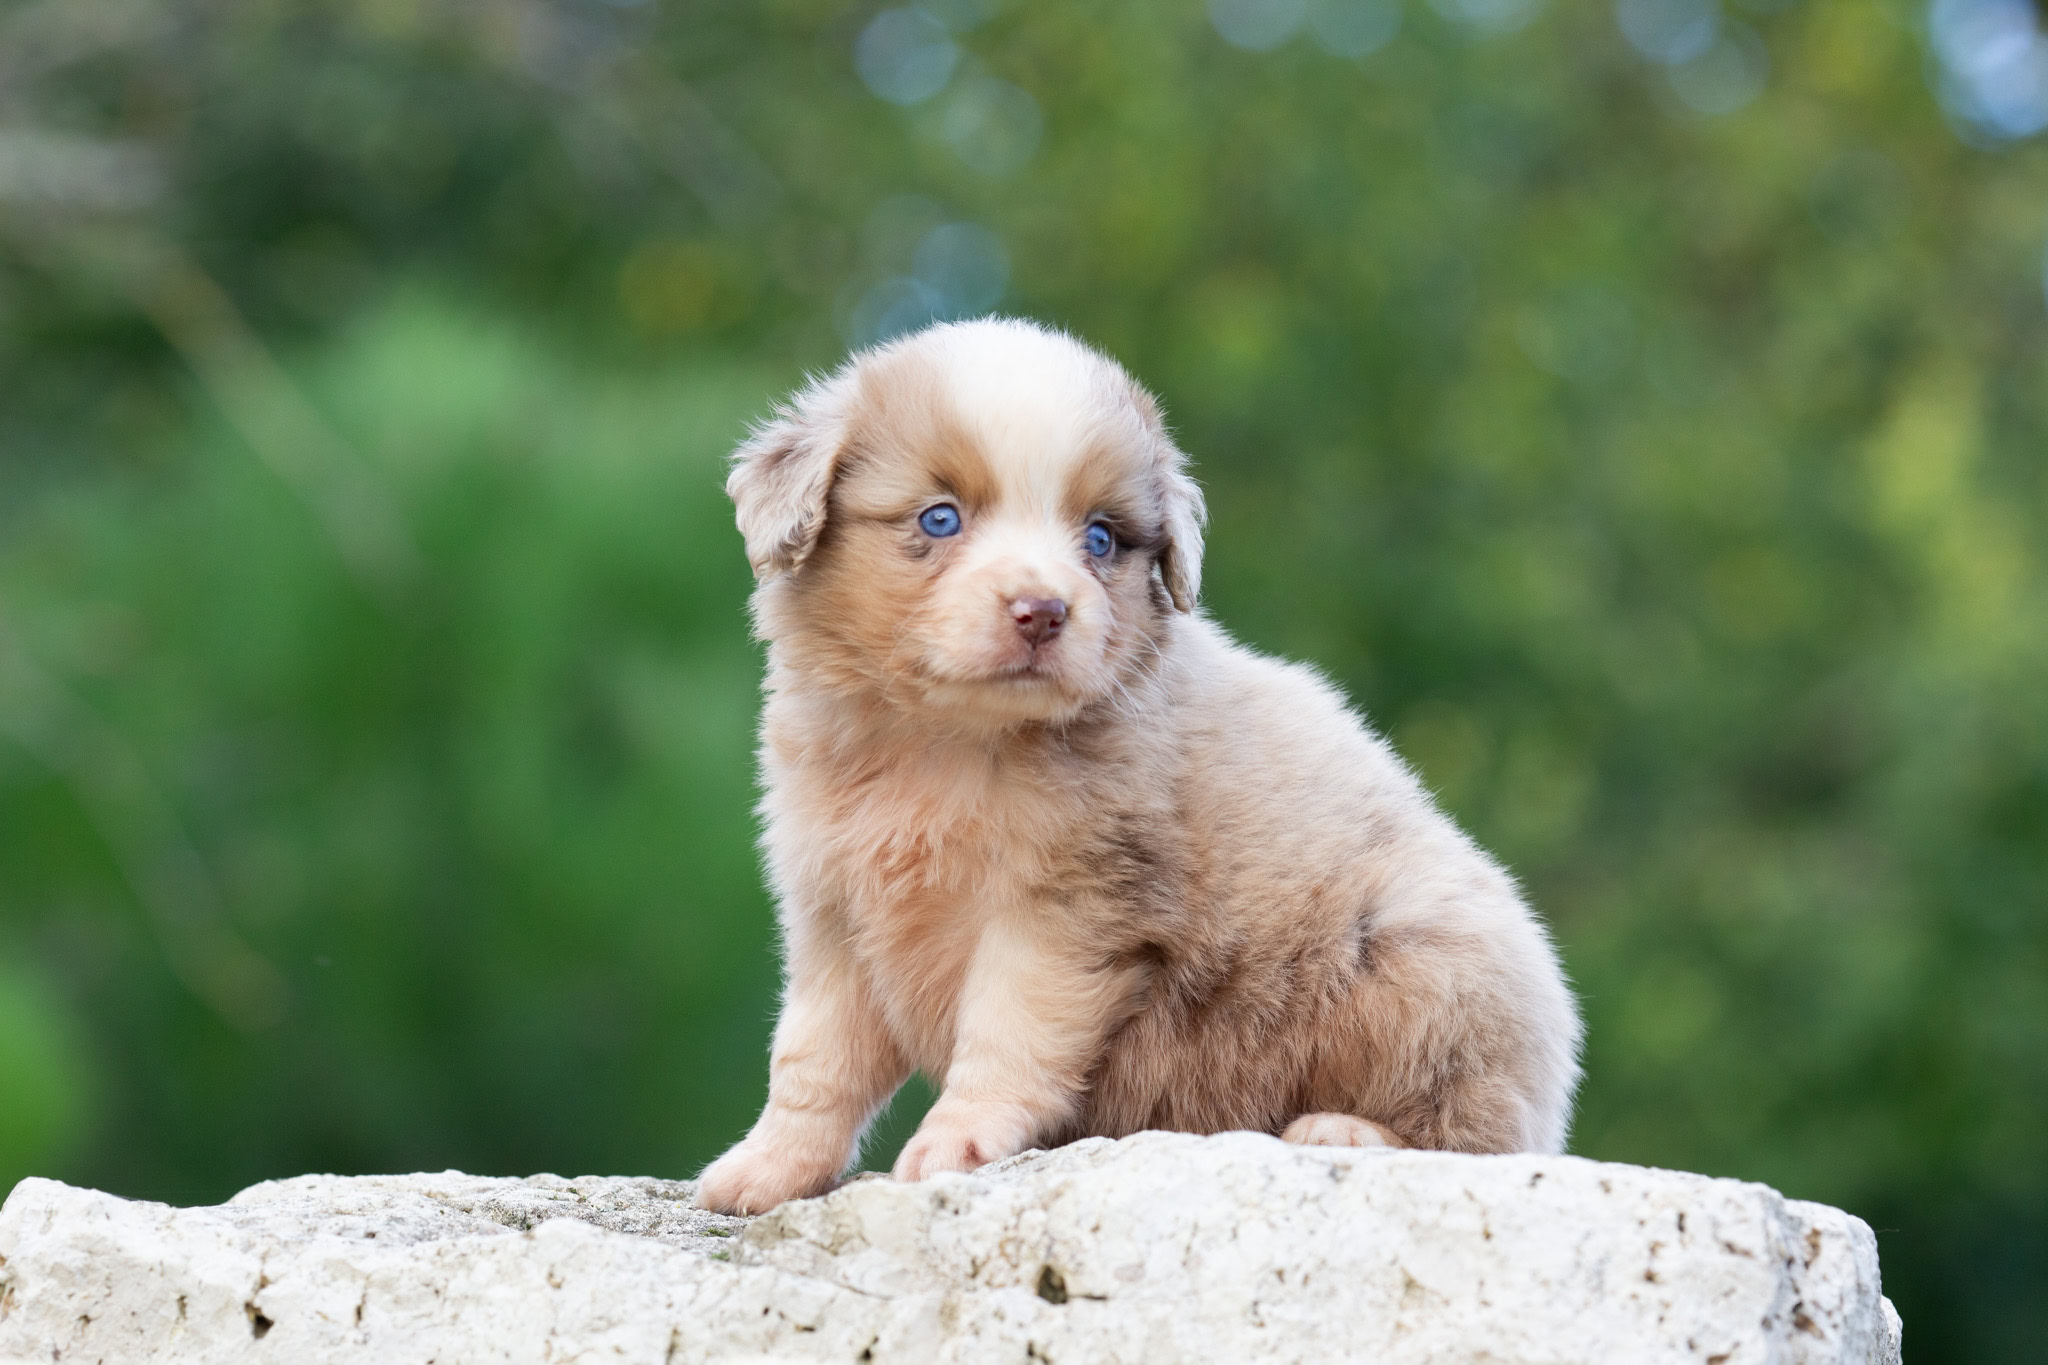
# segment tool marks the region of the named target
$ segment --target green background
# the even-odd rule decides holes
[[[744,1130],[763,1094],[776,965],[752,850],[750,751],[760,658],[742,614],[750,579],[720,486],[723,455],[773,397],[891,326],[992,305],[1073,328],[1159,391],[1211,497],[1207,606],[1243,639],[1324,667],[1395,741],[1553,922],[1591,1026],[1576,1153],[1759,1180],[1869,1219],[1917,1362],[2044,1359],[2048,1217],[2048,139],[1972,114],[1917,2],[1816,0],[1715,9],[1712,0],[1314,0],[1245,0],[1097,5],[955,1],[912,13],[821,5],[392,0],[163,5],[45,0],[0,5],[0,1190],[29,1173],[187,1203],[302,1170],[690,1173]],[[868,1160],[889,1159],[922,1094],[904,1097]]]

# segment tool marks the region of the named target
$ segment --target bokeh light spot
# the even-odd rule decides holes
[[[1269,51],[1283,44],[1299,30],[1307,14],[1307,0],[1208,0],[1207,8],[1212,25],[1224,40],[1238,47],[1255,51]]]
[[[996,15],[1004,6],[1004,0],[921,0],[919,8],[931,14],[953,32],[964,32],[980,26]]]
[[[990,230],[974,223],[954,222],[935,227],[918,246],[913,263],[914,278],[939,299],[938,316],[955,318],[975,316],[989,311],[1001,298],[1008,281],[1009,257],[1000,239]]]
[[[1670,66],[1702,57],[1713,45],[1720,31],[1720,13],[1717,0],[1617,0],[1615,11],[1618,26],[1633,47],[1650,59]]]
[[[1695,112],[1709,117],[1732,114],[1749,104],[1763,91],[1768,71],[1768,55],[1761,39],[1753,30],[1729,24],[1718,41],[1703,54],[1670,70],[1669,79],[1678,99]]]
[[[1933,0],[1928,13],[1929,37],[1941,67],[1936,91],[1948,112],[1971,129],[2002,139],[2026,137],[2048,128],[2048,38],[2042,34],[2040,17],[2028,0]]]
[[[1441,16],[1485,36],[1502,35],[1518,31],[1528,26],[1543,9],[1543,0],[1430,0],[1431,6]]]
[[[1354,59],[1370,55],[1386,45],[1399,31],[1403,14],[1398,0],[1315,0],[1308,12],[1308,26],[1317,45],[1332,55]]]
[[[934,292],[912,276],[893,276],[876,283],[866,290],[854,306],[847,327],[849,341],[857,348],[877,344],[923,326],[937,317],[942,302]]]
[[[893,103],[909,106],[938,94],[950,80],[961,53],[943,22],[922,8],[892,8],[881,11],[863,28],[854,45],[855,66],[862,80],[874,94]]]
[[[871,216],[868,235],[873,264],[890,273],[863,288],[856,284],[850,307],[842,301],[844,337],[854,346],[874,345],[933,322],[985,315],[1002,299],[1009,280],[1010,256],[997,234],[980,224],[958,221],[931,222],[929,215],[940,212],[937,205],[919,196],[897,196],[883,201]],[[913,247],[902,235],[913,228],[919,233]],[[902,269],[905,257],[909,258],[909,271]]]

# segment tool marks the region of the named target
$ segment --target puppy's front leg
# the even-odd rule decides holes
[[[983,933],[960,994],[954,1048],[941,1095],[899,1157],[893,1172],[899,1179],[918,1180],[943,1171],[966,1171],[1027,1149],[1071,1116],[1106,1035],[1127,1016],[1137,996],[1138,968],[1104,967],[1086,960],[1086,950],[1047,931],[1048,922],[1019,916],[998,918]]]
[[[698,1206],[731,1214],[757,1214],[789,1199],[820,1194],[832,1186],[852,1160],[859,1135],[880,1105],[907,1079],[908,1068],[855,965],[836,952],[806,953],[793,941],[790,979],[773,1041],[769,1102],[747,1137],[707,1168],[699,1179]]]

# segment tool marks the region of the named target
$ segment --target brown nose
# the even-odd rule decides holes
[[[1013,619],[1020,633],[1034,645],[1041,644],[1059,633],[1067,617],[1067,607],[1064,601],[1056,599],[1018,598],[1011,603],[1010,608]]]

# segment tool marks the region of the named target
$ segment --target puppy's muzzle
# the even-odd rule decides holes
[[[1010,613],[1019,632],[1034,648],[1057,636],[1066,622],[1068,610],[1064,600],[1044,598],[1017,598],[1010,603]]]

